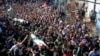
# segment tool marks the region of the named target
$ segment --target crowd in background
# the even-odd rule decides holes
[[[100,41],[98,36],[92,36],[92,38],[89,34],[90,30],[86,24],[87,23],[80,22],[81,19],[78,18],[81,18],[77,16],[79,16],[83,13],[77,13],[75,19],[72,19],[65,16],[65,12],[63,11],[58,10],[56,9],[52,9],[49,5],[47,9],[44,9],[42,6],[43,2],[39,3],[39,4],[27,2],[23,3],[20,4],[19,2],[15,3],[12,2],[11,6],[12,10],[13,11],[8,12],[4,9],[1,8],[0,11],[1,12],[0,15],[0,56],[99,56],[100,54],[99,43]],[[34,41],[33,43],[30,39],[30,32],[32,32],[37,36],[43,41],[47,44],[47,46],[35,45],[34,47]],[[26,20],[28,22],[23,22],[13,21],[14,18],[18,18]],[[73,21],[75,22],[70,22]],[[81,16],[82,18],[82,15]]]

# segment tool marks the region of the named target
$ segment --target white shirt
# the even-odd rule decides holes
[[[14,56],[17,49],[18,49],[16,45],[13,45],[9,51],[12,52],[13,50],[14,54]]]
[[[21,43],[18,43],[14,45],[9,49],[10,52],[14,51],[14,56],[16,51],[18,49],[17,45],[19,45],[20,48],[22,45]],[[22,53],[22,49],[19,49],[19,55],[20,55],[24,54]]]
[[[76,42],[73,40],[71,40],[71,44],[74,45],[76,45]]]
[[[35,54],[31,55],[34,56],[35,56]]]
[[[78,56],[75,54],[73,54],[73,56]]]

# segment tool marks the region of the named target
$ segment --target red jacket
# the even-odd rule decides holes
[[[63,54],[63,56],[72,56],[69,54]]]

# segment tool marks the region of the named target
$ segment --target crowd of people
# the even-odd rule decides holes
[[[42,2],[38,4],[34,3],[27,2],[25,3],[20,4],[16,3],[12,3],[11,6],[12,10],[9,12],[8,12],[4,9],[1,8],[0,11],[1,12],[0,15],[0,56],[99,56],[100,54],[99,44],[100,40],[99,41],[99,36],[92,36],[92,37],[89,35],[90,29],[86,23],[82,22],[82,21],[80,22],[81,18],[80,20],[79,17],[77,17],[74,19],[68,18],[65,14],[67,14],[63,12],[65,11],[56,10],[52,9],[49,5],[45,10],[42,6],[43,3]],[[41,45],[34,45],[34,41],[33,43],[31,39],[30,41],[30,32],[31,32],[35,35],[39,37],[39,39],[45,42],[46,46],[39,44]],[[26,21],[24,22],[14,21],[13,18],[23,19]],[[79,14],[78,12],[76,16],[80,16],[80,12]],[[11,15],[8,15],[9,14]],[[73,21],[74,20],[74,23]]]

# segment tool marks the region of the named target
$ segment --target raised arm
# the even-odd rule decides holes
[[[27,34],[23,40],[22,40],[21,44],[22,44],[27,40],[28,36]]]

